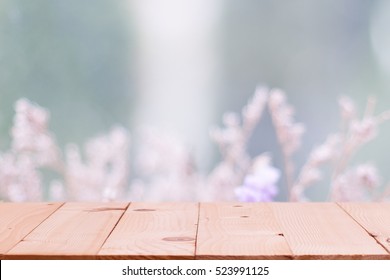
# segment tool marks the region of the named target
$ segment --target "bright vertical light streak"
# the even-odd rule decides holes
[[[215,95],[218,83],[218,28],[222,6],[222,2],[218,0],[141,0],[137,1],[129,1],[132,20],[135,29],[136,59],[138,100],[136,112],[137,124],[147,124],[178,133],[183,136],[183,140],[192,147],[204,163],[209,150],[208,128],[213,120],[213,109],[216,104]]]

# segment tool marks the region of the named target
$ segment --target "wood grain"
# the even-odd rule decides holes
[[[12,248],[43,221],[62,205],[62,203],[0,203],[0,256],[4,254]]]
[[[390,259],[390,203],[201,203],[130,203],[84,203],[0,203],[0,259],[201,259]]]
[[[97,253],[128,205],[127,203],[66,203],[59,209],[29,234],[19,243],[5,255],[6,258],[15,259],[92,259]]]
[[[98,254],[101,258],[124,259],[194,259],[196,233],[198,218],[198,203],[132,203]]]
[[[196,258],[199,259],[290,259],[292,254],[271,209],[268,204],[256,203],[201,203],[200,208],[200,216],[198,232]]]
[[[390,203],[340,203],[339,205],[355,220],[373,237],[390,253]]]
[[[385,259],[389,257],[388,253],[360,226],[336,204],[332,203],[276,203],[271,205],[275,213],[295,258],[300,259]]]

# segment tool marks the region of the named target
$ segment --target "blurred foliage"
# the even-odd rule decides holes
[[[237,111],[244,105],[258,83],[281,88],[287,92],[289,100],[297,109],[297,120],[306,123],[307,131],[304,137],[304,151],[295,158],[299,166],[314,145],[324,140],[325,136],[338,128],[338,116],[337,99],[340,95],[350,95],[360,106],[364,106],[367,96],[371,94],[377,95],[379,112],[390,107],[390,84],[388,77],[381,70],[372,50],[370,28],[375,12],[385,0],[325,0],[321,1],[301,0],[294,1],[272,0],[221,0],[223,11],[218,27],[220,75],[219,89],[216,93],[219,103],[215,116],[220,116],[226,110]],[[11,123],[14,102],[23,95],[49,109],[52,114],[52,128],[61,144],[68,142],[79,142],[117,123],[130,126],[131,112],[136,100],[137,67],[134,62],[137,55],[135,46],[133,25],[134,13],[127,7],[131,1],[89,0],[82,1],[36,0],[2,0],[0,6],[0,148],[7,146],[7,136]],[[270,119],[266,119],[256,131],[248,149],[252,155],[264,151],[273,151],[276,165],[280,165],[280,157],[276,149],[274,133],[271,128]],[[384,169],[389,163],[387,154],[383,153],[390,137],[388,124],[377,139],[361,155],[376,159],[378,165]],[[210,120],[210,125],[221,120]],[[175,8],[168,5],[163,8]]]
[[[269,0],[260,1],[254,0],[238,1],[230,0],[226,2],[226,9],[221,26],[223,56],[221,60],[223,65],[223,74],[221,94],[230,98],[221,98],[224,109],[237,110],[243,105],[252,92],[256,84],[260,83],[285,90],[291,103],[295,106],[298,120],[304,122],[307,130],[303,138],[304,144],[303,151],[295,155],[298,166],[303,163],[312,147],[324,140],[326,134],[338,130],[339,118],[337,100],[341,95],[351,96],[358,104],[362,110],[369,95],[378,97],[378,112],[390,108],[390,85],[380,69],[372,50],[370,34],[370,23],[375,10],[382,1],[344,0],[335,0],[319,1],[301,0],[297,1]],[[257,129],[249,146],[251,154],[260,151],[272,151],[277,166],[281,166],[281,155],[275,147],[275,135],[268,117]],[[363,151],[362,158],[376,158],[378,166],[383,167],[388,165],[388,157],[383,155],[383,150],[390,137],[390,126],[386,124],[382,128],[379,137]]]
[[[4,146],[4,137],[10,127],[14,101],[24,96],[50,109],[52,116],[52,127],[61,142],[77,141],[93,135],[115,123],[127,123],[128,98],[129,86],[129,34],[125,11],[118,1],[101,0],[81,1],[37,0],[33,1],[15,0],[5,0],[0,2],[0,97],[1,111],[0,116],[1,146]]]

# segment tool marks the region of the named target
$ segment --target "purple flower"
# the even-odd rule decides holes
[[[271,202],[278,192],[278,189],[276,184],[280,177],[280,171],[273,167],[267,165],[255,171],[257,173],[248,175],[245,177],[243,185],[235,189],[235,193],[239,201],[246,202]]]

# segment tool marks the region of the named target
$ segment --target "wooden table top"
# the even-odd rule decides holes
[[[0,203],[0,259],[390,259],[390,203],[189,203],[141,203],[137,202],[87,203],[65,202],[67,203]]]

